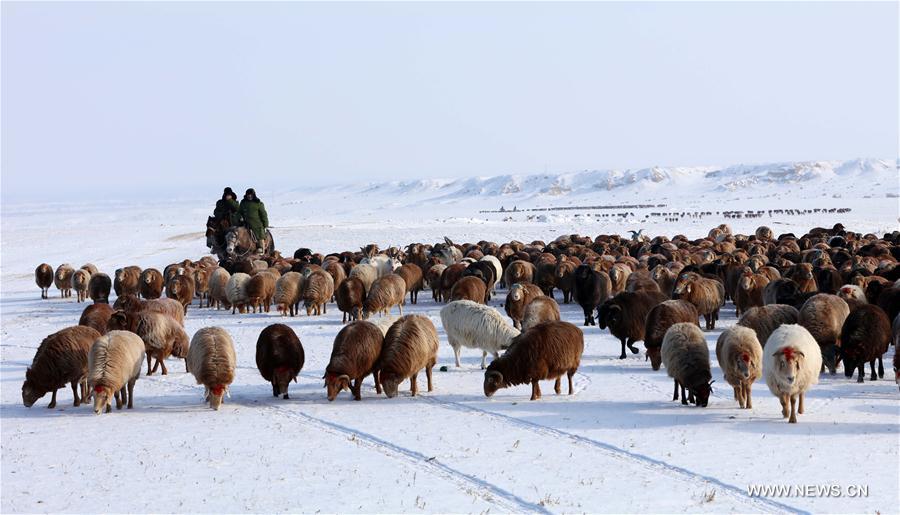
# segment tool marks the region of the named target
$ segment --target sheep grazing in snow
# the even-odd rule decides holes
[[[186,361],[187,370],[194,375],[197,383],[205,386],[205,401],[215,410],[219,409],[230,386],[233,381],[236,367],[236,360],[234,346],[232,339],[226,331],[219,327],[205,327],[196,332],[191,340]]]
[[[333,401],[341,391],[349,389],[355,400],[361,400],[361,388],[363,379],[371,373],[375,381],[376,393],[381,394],[381,384],[376,366],[381,353],[384,339],[384,332],[375,325],[366,321],[353,321],[342,328],[335,338],[329,363],[326,368],[324,377],[328,400]]]
[[[57,390],[71,384],[75,407],[79,406],[88,396],[84,382],[88,371],[88,355],[94,341],[100,337],[100,333],[90,327],[73,326],[51,334],[42,341],[35,354],[31,366],[27,368],[22,389],[23,406],[30,407],[48,392],[52,392],[51,402],[47,407],[51,409],[56,407]],[[81,397],[78,393],[77,386],[82,385]]]
[[[357,277],[349,277],[338,286],[335,296],[338,309],[343,312],[342,323],[346,323],[348,320],[352,321],[362,319],[363,304],[365,300],[365,288],[361,280]]]
[[[436,329],[429,319],[420,315],[405,315],[391,325],[385,336],[381,354],[377,366],[380,371],[380,380],[384,393],[390,398],[397,396],[399,384],[406,379],[410,379],[412,397],[418,393],[417,374],[421,369],[425,368],[429,393],[433,390],[432,377],[432,369],[437,360],[439,341]]]
[[[583,309],[585,319],[584,326],[596,325],[594,317],[594,310],[609,298],[611,289],[611,284],[610,279],[607,273],[595,270],[585,263],[576,268],[573,274],[573,295],[575,300]]]
[[[246,287],[247,283],[250,279],[250,275],[242,272],[238,272],[230,276],[226,288],[227,302],[232,306],[232,315],[236,312],[244,313],[249,300],[247,296]]]
[[[883,355],[888,350],[892,337],[891,323],[887,316],[879,306],[865,304],[857,307],[850,312],[842,327],[840,339],[839,355],[842,360],[846,377],[852,377],[855,370],[859,371],[857,382],[864,383],[864,367],[866,362],[870,363],[871,372],[870,381],[884,376]],[[876,376],[875,361],[878,360],[878,372]]]
[[[86,270],[78,269],[73,272],[72,279],[72,288],[76,291],[77,302],[82,302],[87,298],[88,290],[88,286],[90,279],[90,274]]]
[[[804,397],[807,390],[812,386],[818,383],[819,373],[822,367],[822,354],[819,345],[810,333],[801,325],[786,324],[780,327],[773,332],[766,343],[763,355],[763,371],[767,385],[772,393],[778,398],[782,406],[782,416],[789,419],[789,423],[797,423],[796,415],[804,413]]]
[[[486,368],[486,357],[489,352],[498,357],[499,351],[508,348],[511,340],[521,332],[517,329],[512,327],[496,309],[468,300],[459,300],[451,302],[441,309],[440,313],[442,324],[447,335],[448,342],[453,349],[456,361],[456,366],[460,368],[460,351],[462,347],[481,349],[483,353],[481,368]]]
[[[98,331],[99,334],[105,334],[107,331],[107,327],[110,317],[114,313],[114,309],[108,304],[89,304],[82,312],[78,325],[90,327]]]
[[[184,329],[177,320],[165,314],[149,311],[143,311],[138,316],[134,332],[141,338],[145,345],[147,364],[147,376],[152,375],[158,367],[162,367],[162,375],[167,375],[167,368],[165,364],[165,359],[172,355],[175,348],[187,348],[189,339]],[[151,370],[151,361],[155,357],[156,363]]]
[[[694,272],[685,272],[680,275],[673,291],[675,298],[679,298],[694,304],[698,311],[706,319],[706,330],[715,330],[715,324],[718,319],[719,310],[724,303],[724,286],[722,282],[704,277]]]
[[[53,285],[54,279],[54,272],[50,264],[42,263],[35,270],[35,281],[37,285],[41,290],[41,299],[49,299],[49,288]]]
[[[149,268],[142,271],[139,280],[139,295],[145,299],[158,299],[162,294],[164,283],[163,277],[161,272],[154,268]]]
[[[74,274],[74,270],[70,264],[62,264],[56,269],[54,276],[54,283],[57,289],[59,289],[62,298],[67,298],[71,296],[72,282],[72,275]]]
[[[367,320],[371,315],[376,313],[385,315],[389,314],[392,307],[397,306],[402,317],[403,311],[402,305],[406,291],[406,284],[404,280],[400,275],[394,274],[390,274],[379,278],[372,285],[363,303],[362,317]]]
[[[304,349],[299,338],[291,328],[283,324],[273,324],[268,326],[261,332],[256,345],[256,364],[263,378],[271,383],[274,397],[282,395],[284,400],[289,398],[288,388],[291,381],[297,382],[296,377],[302,369],[305,361]]]
[[[323,270],[314,270],[305,276],[301,298],[304,302],[304,306],[308,316],[312,316],[313,312],[317,316],[327,313],[327,303],[332,297],[334,293],[334,281],[332,276]]]
[[[621,350],[620,359],[626,359],[625,346],[635,354],[640,351],[633,345],[638,341],[643,340],[647,315],[654,306],[665,301],[667,297],[660,292],[621,292],[601,305],[598,309],[597,323],[600,329],[609,328],[611,334],[619,339],[621,343]]]
[[[716,349],[716,357],[725,379],[734,388],[734,396],[742,409],[752,409],[752,383],[762,376],[762,347],[753,330],[742,326],[735,326],[724,330],[717,340]]]
[[[133,388],[140,373],[145,354],[145,344],[138,335],[128,331],[111,331],[96,340],[91,347],[88,357],[88,384],[94,398],[94,412],[99,415],[104,411],[111,412],[111,401],[115,397],[117,409],[121,409],[124,403],[128,409],[133,408]]]
[[[91,276],[88,285],[88,294],[94,303],[109,303],[109,298],[112,283],[110,277],[104,273],[91,274]]]
[[[712,382],[710,367],[709,353],[703,333],[696,323],[692,322],[674,324],[666,331],[661,350],[661,357],[668,374],[674,381],[674,388],[673,401],[679,399],[679,388],[680,390],[681,402],[684,406],[690,402],[700,407],[706,407],[712,390],[711,386]]]
[[[486,397],[490,397],[499,389],[517,385],[530,383],[532,387],[531,400],[541,399],[539,380],[555,379],[554,389],[557,394],[561,394],[561,378],[564,373],[568,379],[568,395],[574,394],[572,378],[579,366],[584,347],[584,337],[582,331],[575,325],[561,320],[539,324],[521,333],[512,340],[509,350],[501,357],[494,360],[485,371],[484,390]]]
[[[816,294],[808,299],[799,310],[799,316],[798,323],[809,331],[821,348],[821,354],[824,362],[823,366],[828,368],[831,375],[836,374],[837,360],[837,347],[840,342],[841,329],[849,313],[849,307],[844,300],[835,295],[829,294]]]
[[[533,299],[544,295],[538,286],[528,283],[515,283],[510,286],[504,305],[506,313],[512,320],[515,328],[520,329],[522,319],[524,318],[525,310],[528,305]]]
[[[551,321],[560,321],[560,311],[559,306],[555,300],[550,297],[542,296],[534,299],[527,305],[522,321],[522,331],[526,330],[540,323]]]
[[[277,308],[282,316],[295,316],[298,312],[301,292],[304,279],[302,275],[298,272],[290,271],[279,277],[275,284],[275,291],[273,300]]]
[[[687,322],[696,323],[699,315],[693,304],[682,300],[667,300],[653,307],[647,315],[645,323],[644,338],[647,359],[650,359],[652,370],[659,370],[661,363],[661,348],[666,331],[673,325],[677,323]]]
[[[231,305],[228,299],[228,286],[231,275],[224,267],[217,267],[210,275],[208,287],[209,296],[208,299],[208,307],[215,307],[217,311],[222,307],[229,309]]]

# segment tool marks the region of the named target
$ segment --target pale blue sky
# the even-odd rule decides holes
[[[168,185],[209,189],[216,196],[222,185],[272,187],[392,178],[443,177],[662,165],[695,165],[898,156],[898,3],[831,3],[164,3],[22,4],[2,2],[2,199],[125,197],[161,190]]]

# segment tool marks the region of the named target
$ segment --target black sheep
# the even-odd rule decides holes
[[[849,378],[858,369],[859,373],[857,382],[864,383],[864,367],[866,362],[870,363],[871,373],[870,381],[884,376],[883,355],[888,349],[892,336],[891,323],[884,311],[878,306],[867,304],[863,304],[852,310],[842,326],[839,353],[844,363],[845,376]],[[875,364],[878,360],[878,374],[876,375]]]
[[[258,339],[256,349],[256,360],[257,366],[263,378],[272,383],[273,391],[273,396],[283,395],[283,399],[289,399],[288,387],[291,380],[296,381],[296,377],[304,365],[305,357],[302,345],[298,337],[291,328],[283,324],[274,324],[264,328]]]
[[[620,339],[621,345],[621,353],[619,359],[626,359],[626,345],[633,354],[640,352],[633,344],[644,339],[645,323],[648,314],[653,307],[667,300],[667,296],[659,292],[622,292],[602,304],[598,309],[597,323],[601,330],[609,326],[610,333]]]
[[[582,264],[575,269],[574,275],[573,295],[576,301],[582,308],[585,318],[584,326],[596,325],[593,315],[594,311],[600,304],[606,300],[609,295],[611,288],[611,282],[609,276],[604,272],[599,272],[592,269],[590,265]]]
[[[485,303],[491,299],[491,292],[497,279],[496,276],[496,270],[493,264],[487,261],[478,261],[471,264],[463,271],[462,275],[463,277],[472,276],[479,278],[485,283],[486,288]]]

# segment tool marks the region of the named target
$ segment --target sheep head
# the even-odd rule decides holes
[[[95,414],[100,415],[105,409],[108,413],[111,403],[115,393],[109,386],[99,385],[95,385],[93,388],[93,409]]]
[[[734,365],[735,369],[739,372],[744,379],[750,379],[751,356],[747,352],[743,352],[735,356],[735,360]]]
[[[507,386],[501,372],[489,369],[485,373],[484,385],[483,386],[486,397],[490,397],[498,390]]]
[[[386,376],[384,371],[382,371],[382,375],[380,378],[381,385],[384,392],[388,398],[392,398],[397,396],[399,386],[403,379],[402,377],[397,377],[392,375]]]
[[[654,347],[646,349],[646,357],[650,360],[652,369],[655,371],[659,370],[661,365],[661,347]]]
[[[31,366],[26,371],[26,378],[22,388],[22,397],[24,406],[29,408],[47,392],[40,392],[35,386],[31,377],[32,373]]]
[[[290,367],[284,366],[278,366],[274,371],[272,382],[275,387],[277,394],[282,395],[287,398],[289,385],[292,380],[296,382],[296,375]]]
[[[218,410],[223,402],[227,389],[225,385],[218,384],[207,388],[207,401],[209,402],[211,409]]]
[[[509,292],[509,296],[510,300],[517,302],[523,300],[524,294],[523,287],[517,283],[511,286]]]
[[[333,401],[341,391],[350,391],[350,377],[346,374],[326,374],[324,377],[325,381],[325,385],[327,392],[327,397],[329,401]]]
[[[779,373],[788,384],[793,384],[800,370],[802,359],[806,357],[803,352],[793,347],[788,346],[780,349],[771,355],[775,358],[775,366]]]
[[[622,313],[622,307],[617,304],[615,304],[611,301],[607,301],[607,302],[598,307],[597,325],[601,329],[605,329],[609,326],[617,324],[621,317]]]

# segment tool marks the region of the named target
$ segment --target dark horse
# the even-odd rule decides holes
[[[221,260],[225,249],[225,236],[230,226],[228,218],[219,220],[214,217],[208,217],[206,228],[206,243],[210,250],[211,254],[219,255]]]

